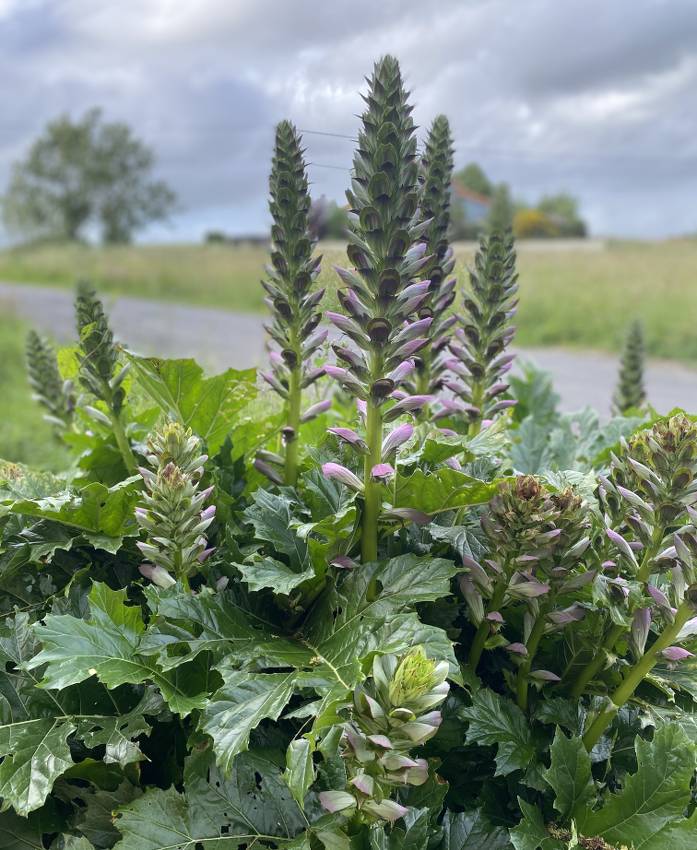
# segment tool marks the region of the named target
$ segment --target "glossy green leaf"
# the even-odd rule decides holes
[[[24,816],[43,805],[55,782],[73,763],[67,741],[68,736],[75,731],[75,724],[69,719],[45,718],[32,720],[0,726],[0,757],[4,757],[0,765],[0,793],[3,811],[11,807],[19,814]]]
[[[222,666],[221,671],[225,684],[212,695],[204,711],[201,722],[201,729],[213,738],[218,763],[225,772],[230,772],[234,757],[248,748],[250,732],[264,719],[277,720],[295,690],[295,671],[289,673],[261,674],[238,672]]]
[[[460,710],[460,715],[469,722],[466,737],[467,743],[497,747],[496,760],[496,775],[507,775],[516,770],[526,770],[535,761],[536,753],[530,726],[525,715],[510,699],[503,697],[488,689],[483,688],[472,695],[472,705]]]
[[[273,589],[278,595],[289,595],[294,589],[315,576],[315,570],[310,566],[301,571],[295,571],[285,564],[275,559],[269,557],[246,564],[237,564],[233,565],[242,573],[242,579],[247,585],[250,591],[258,591],[266,588]]]
[[[543,773],[544,778],[555,792],[554,806],[561,815],[562,821],[566,823],[585,808],[589,808],[595,795],[595,788],[591,771],[591,760],[580,736],[573,736],[569,738],[557,727],[551,750],[551,767]]]
[[[171,709],[178,713],[185,714],[204,705],[206,694],[197,692],[196,681],[187,682],[186,671],[162,672],[153,661],[138,651],[144,627],[139,607],[125,605],[126,590],[114,591],[103,584],[95,583],[89,595],[90,618],[84,621],[68,615],[48,615],[42,624],[37,624],[35,631],[44,649],[26,665],[31,669],[47,664],[41,684],[47,688],[60,689],[82,681],[94,675],[110,689],[126,683],[137,684],[150,681],[158,687]]]
[[[286,754],[286,767],[284,778],[296,802],[303,808],[305,797],[315,778],[315,773],[313,761],[313,748],[311,742],[304,737],[294,739],[289,745]]]
[[[492,824],[481,809],[475,809],[469,811],[457,813],[446,811],[442,824],[444,835],[442,844],[438,850],[506,850],[510,847],[509,834],[505,828]]]
[[[542,814],[537,807],[519,798],[518,802],[523,815],[521,821],[514,829],[510,830],[510,840],[516,850],[568,850],[568,843],[551,836],[546,828]]]
[[[129,355],[138,383],[153,401],[169,416],[178,420],[191,429],[206,442],[209,454],[215,454],[234,427],[237,417],[247,403],[255,397],[257,392],[255,369],[240,371],[232,369],[211,377],[205,377],[202,368],[192,359],[167,360],[156,358],[145,358]]]
[[[414,508],[427,514],[434,515],[444,511],[466,506],[485,503],[493,496],[497,489],[497,482],[486,482],[449,467],[443,467],[434,472],[428,473],[418,469],[409,476],[398,474],[395,487],[394,506]]]
[[[577,813],[577,824],[580,833],[587,835],[601,835],[608,843],[625,844],[641,850],[652,842],[656,848],[663,832],[671,828],[683,815],[691,796],[690,785],[697,764],[695,747],[680,728],[674,725],[666,725],[656,730],[652,742],[637,738],[635,745],[637,761],[637,771],[627,777],[621,792],[609,796],[601,809],[596,812],[586,809]]]

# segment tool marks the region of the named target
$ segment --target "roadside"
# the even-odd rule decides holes
[[[194,357],[211,372],[228,367],[245,368],[263,363],[264,354],[263,317],[202,307],[193,307],[129,297],[107,298],[105,300],[116,336],[138,352],[166,357]],[[520,349],[520,356],[551,372],[564,411],[574,410],[586,405],[594,406],[601,414],[608,411],[617,375],[617,359],[611,355],[554,348],[534,348]],[[74,339],[72,292],[51,287],[24,284],[0,283],[0,301],[6,313],[14,314],[64,344]],[[697,370],[669,361],[651,361],[647,369],[647,387],[649,400],[661,413],[677,406],[697,410]]]

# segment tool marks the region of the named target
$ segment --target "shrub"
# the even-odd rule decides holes
[[[560,233],[558,225],[543,211],[535,209],[521,209],[516,212],[513,219],[513,231],[516,237],[521,239],[530,238],[551,238],[558,237]]]
[[[408,394],[416,354],[431,346],[433,285],[419,276],[430,263],[431,220],[423,217],[411,109],[396,59],[378,61],[369,83],[350,192],[351,234],[339,312],[326,314],[334,327],[331,406],[295,423],[295,483],[276,483],[259,472],[259,452],[277,453],[289,423],[290,358],[264,391],[252,370],[206,377],[193,361],[138,357],[114,341],[100,299],[86,286],[77,294],[79,345],[57,355],[62,379],[81,389],[67,418],[54,361],[37,341],[32,378],[74,461],[60,477],[7,462],[0,465],[2,606],[0,693],[0,834],[8,847],[144,850],[257,847],[297,850],[432,850],[692,847],[695,833],[695,635],[697,631],[697,423],[679,410],[664,418],[618,417],[603,425],[591,411],[561,417],[549,382],[531,369],[503,386],[516,296],[513,239],[497,232],[483,242],[465,299],[460,339],[452,343],[451,382],[424,394]],[[315,335],[311,247],[304,234],[307,199],[299,142],[291,125],[282,124],[271,181],[275,224],[272,271],[265,284],[275,316],[269,331],[281,350]],[[428,404],[438,420],[417,415]]]

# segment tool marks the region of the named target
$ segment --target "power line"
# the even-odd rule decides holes
[[[314,135],[337,138],[351,141],[352,142],[357,142],[357,139],[354,137],[342,134],[332,132],[303,129],[299,129],[299,133],[306,135]]]

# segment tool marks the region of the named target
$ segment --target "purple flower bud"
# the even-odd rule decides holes
[[[504,619],[501,613],[497,611],[493,611],[486,614],[486,619],[492,622],[502,624],[504,623]]]
[[[384,517],[399,519],[407,522],[411,522],[419,526],[426,525],[431,522],[432,516],[418,510],[405,507],[387,509],[383,514]]]
[[[459,580],[459,585],[468,606],[472,620],[475,626],[479,626],[484,619],[485,614],[482,596],[476,589],[471,579],[467,576],[461,576]]]
[[[585,610],[581,605],[573,604],[565,609],[557,611],[553,611],[548,614],[549,620],[556,625],[563,626],[580,621],[585,615]]]
[[[284,399],[288,397],[288,391],[272,373],[266,372],[261,372],[260,374],[263,379]]]
[[[214,485],[212,485],[202,491],[198,494],[201,501],[204,501],[210,496],[214,489]]]
[[[528,652],[526,646],[519,642],[507,644],[504,648],[509,652],[523,656],[527,656]]]
[[[634,566],[638,566],[637,562],[632,549],[627,541],[618,533],[609,527],[606,531],[607,536],[624,555],[631,561]]]
[[[268,463],[258,458],[253,461],[253,465],[257,471],[267,477],[271,482],[279,485],[283,484],[283,477],[278,470]]]
[[[413,261],[418,260],[425,256],[428,246],[428,242],[417,242],[408,249],[405,255],[405,259],[409,264]],[[425,283],[430,284],[430,280]]]
[[[420,297],[429,293],[430,287],[430,281],[421,281],[416,283],[411,284],[403,289],[398,296],[398,300],[405,301],[415,297]]]
[[[428,317],[407,324],[393,339],[393,344],[398,345],[414,339],[422,334],[427,332],[433,321],[432,317]]]
[[[200,553],[197,560],[201,563],[205,562],[215,550],[215,547],[210,547],[205,549]]]
[[[365,389],[363,385],[354,375],[344,368],[331,365],[325,367],[325,373],[331,377],[337,380],[352,391],[360,396],[365,396]]]
[[[330,565],[335,567],[339,569],[344,569],[349,570],[355,568],[356,564],[352,559],[347,556],[343,555],[337,555],[332,558],[329,562]]]
[[[228,587],[229,583],[229,577],[223,576],[217,580],[215,584],[215,588],[217,592],[222,592]]]
[[[369,741],[380,748],[389,750],[393,749],[393,745],[390,739],[386,735],[378,734],[367,735]]]
[[[381,463],[373,466],[371,470],[371,476],[373,480],[385,482],[394,475],[394,469],[389,463]]]
[[[671,609],[670,601],[664,592],[654,585],[649,584],[647,587],[648,592],[656,603],[661,609]]]
[[[350,780],[350,784],[354,786],[359,791],[367,796],[372,796],[374,789],[374,782],[373,778],[366,774],[359,774]]]
[[[310,406],[302,415],[300,420],[302,423],[310,421],[331,408],[332,403],[331,399],[326,399]]]
[[[201,520],[206,520],[214,518],[216,513],[216,505],[211,505],[201,511],[200,516]]]
[[[389,373],[386,377],[393,381],[396,385],[400,383],[417,367],[414,360],[409,359],[403,361]]]
[[[527,579],[517,574],[519,577],[514,584],[515,574],[509,586],[509,593],[514,596],[525,599],[537,598],[546,594],[550,591],[550,586],[535,579]]]
[[[325,317],[340,330],[352,337],[358,335],[362,337],[365,336],[355,321],[348,317],[341,314],[330,311],[325,313]]]
[[[675,646],[671,646],[661,651],[661,655],[668,660],[672,662],[680,662],[695,655],[682,647]]]
[[[337,437],[344,442],[350,445],[356,450],[361,453],[367,452],[368,448],[367,443],[356,432],[351,429],[342,427],[331,427],[327,429],[329,434],[330,433]]]
[[[382,452],[383,456],[388,456],[412,437],[414,430],[412,424],[405,423],[398,426],[389,433],[382,442]]]
[[[143,576],[151,581],[157,586],[165,589],[176,584],[175,580],[166,570],[161,567],[150,564],[140,564],[139,571]]]
[[[430,339],[426,338],[415,338],[417,339],[412,339],[406,342],[395,351],[395,356],[401,359],[405,359],[410,357],[428,344]]]
[[[357,476],[347,468],[339,464],[330,462],[322,465],[322,471],[326,478],[337,480],[357,492],[362,492],[364,488],[363,484]]]
[[[332,814],[354,808],[356,805],[356,801],[352,795],[344,791],[323,791],[319,793],[319,799],[323,808]]]
[[[557,682],[561,681],[560,677],[550,671],[546,670],[536,670],[530,672],[530,677],[533,679],[544,682]]]
[[[385,417],[385,421],[390,421],[396,418],[404,412],[417,410],[430,403],[436,399],[431,395],[413,395],[411,396],[406,396],[386,412]]]
[[[647,607],[643,607],[636,610],[632,619],[631,634],[631,641],[633,650],[637,656],[643,655],[647,639],[649,634],[652,618],[651,613],[651,609]]]
[[[365,400],[358,398],[356,401],[356,407],[359,415],[364,422],[366,418],[367,414],[367,405]]]
[[[491,414],[499,413],[516,405],[517,401],[512,399],[510,400],[502,400],[497,403],[490,409],[487,410]]]

